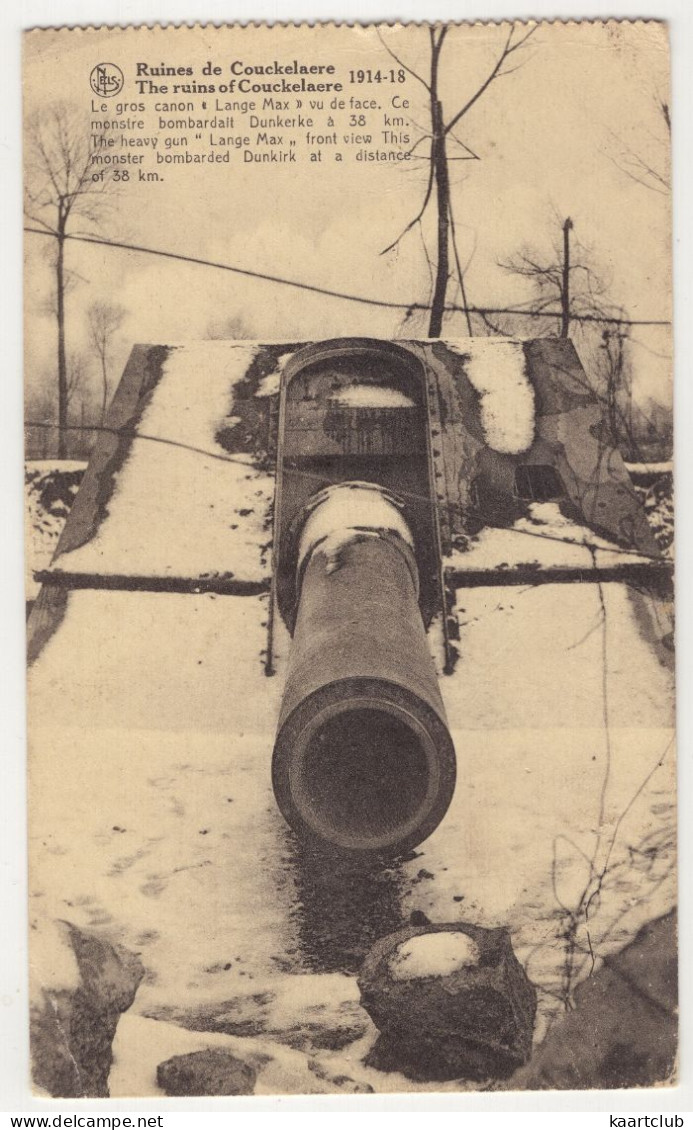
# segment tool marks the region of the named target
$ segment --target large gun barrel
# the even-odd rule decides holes
[[[273,757],[273,784],[279,806],[288,822],[301,836],[323,839],[344,850],[365,853],[397,853],[418,844],[435,830],[450,803],[455,783],[455,756],[418,602],[418,572],[412,536],[393,495],[372,483],[344,483],[315,496],[301,530],[297,571],[297,608],[294,634]]]

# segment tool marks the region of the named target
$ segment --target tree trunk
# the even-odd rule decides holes
[[[65,220],[61,217],[58,224],[56,272],[57,304],[56,308],[58,335],[58,434],[57,453],[59,460],[67,457],[68,391],[65,335],[65,301],[64,258]]]
[[[449,273],[449,175],[446,152],[446,143],[442,105],[437,99],[432,98],[433,141],[432,156],[438,213],[437,266],[428,335],[430,339],[440,337],[443,321]]]
[[[105,349],[101,356],[102,382],[103,391],[102,396],[101,421],[102,427],[105,423],[106,415],[108,404],[108,384],[106,362]]]

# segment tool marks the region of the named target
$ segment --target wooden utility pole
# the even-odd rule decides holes
[[[560,337],[565,338],[569,337],[570,315],[570,232],[574,226],[569,216],[565,221],[563,227],[563,262],[561,296],[561,328]]]

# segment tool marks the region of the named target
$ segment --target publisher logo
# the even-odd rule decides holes
[[[97,64],[90,73],[90,85],[93,92],[100,97],[111,97],[116,95],[122,90],[124,83],[123,71],[116,65],[108,62]]]

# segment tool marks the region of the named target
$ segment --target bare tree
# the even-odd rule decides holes
[[[639,448],[634,428],[631,383],[630,331],[625,310],[610,299],[608,282],[594,264],[594,255],[587,247],[572,238],[573,224],[569,217],[561,225],[561,236],[555,240],[549,253],[545,253],[526,247],[500,266],[528,283],[532,292],[528,299],[514,303],[518,316],[503,319],[501,324],[485,319],[490,332],[512,334],[516,329],[517,321],[524,322],[523,314],[532,316],[533,332],[536,336],[554,335],[558,331],[563,338],[577,330],[586,373],[593,374],[588,386],[600,401],[613,442],[632,457],[639,458]]]
[[[32,422],[27,424],[25,445],[28,458],[46,459],[52,456],[64,459],[65,454],[57,455],[57,440],[60,434],[55,427],[57,399],[57,385],[55,379],[55,367],[51,366],[42,372],[37,387],[27,390],[26,399],[27,418]],[[66,359],[66,388],[68,408],[68,424],[83,424],[87,404],[90,399],[89,382],[89,365],[87,357],[81,351],[70,351]],[[82,455],[82,438],[79,433],[68,428],[70,457],[77,458]]]
[[[89,340],[98,358],[101,375],[101,424],[104,424],[110,397],[109,368],[114,339],[126,315],[125,307],[107,302],[95,302],[88,309],[88,328]]]
[[[615,442],[624,444],[632,450],[634,443],[631,423],[630,396],[630,382],[627,377],[625,344],[627,340],[627,330],[621,327],[607,327],[602,332],[601,350],[605,408],[610,434]]]
[[[593,265],[591,250],[570,237],[575,225],[568,217],[561,226],[561,238],[554,242],[550,252],[545,254],[526,246],[508,260],[499,264],[508,272],[527,281],[533,291],[529,299],[514,304],[517,310],[533,315],[536,334],[555,334],[557,320],[560,325],[560,336],[569,337],[571,326],[576,319],[585,318],[597,323],[603,319],[623,316],[623,310],[609,299],[607,283]],[[546,322],[536,316],[546,314]]]
[[[633,181],[652,191],[662,195],[669,195],[671,190],[670,165],[671,122],[668,102],[658,93],[654,98],[658,120],[665,127],[659,130],[659,134],[650,133],[650,146],[648,151],[636,151],[620,136],[610,130],[610,149],[614,151],[607,154],[616,167]]]
[[[479,160],[478,156],[455,135],[457,126],[495,81],[518,70],[518,65],[508,67],[508,63],[536,31],[536,25],[519,31],[513,22],[493,65],[484,79],[463,105],[446,118],[439,95],[442,46],[450,29],[446,26],[429,28],[430,46],[430,70],[426,79],[399,59],[380,35],[381,42],[392,58],[418,81],[428,92],[430,115],[430,128],[413,146],[411,152],[422,142],[429,141],[428,176],[422,203],[417,213],[400,234],[382,253],[392,251],[406,234],[421,223],[429,205],[434,201],[437,215],[437,252],[428,333],[429,337],[440,337],[445,310],[447,290],[451,275],[450,252],[452,246],[455,268],[470,335],[473,331],[468,307],[463,271],[457,246],[450,188],[449,160]],[[448,152],[448,145],[457,145],[458,153],[451,157]]]
[[[205,337],[210,340],[238,340],[253,339],[254,335],[247,323],[241,315],[235,314],[221,319],[214,319],[208,323],[205,333]]]
[[[55,312],[57,324],[58,426],[58,458],[64,458],[67,451],[67,424],[69,397],[65,325],[65,301],[68,278],[65,265],[65,244],[75,220],[79,219],[91,235],[98,230],[106,212],[107,194],[111,182],[108,170],[92,168],[88,123],[79,111],[63,103],[56,103],[43,108],[30,118],[26,132],[25,212],[27,220],[55,238]]]
[[[27,425],[25,432],[25,451],[27,459],[39,459],[46,460],[53,454],[52,447],[55,431],[51,425],[54,421],[56,408],[54,388],[43,383],[40,387],[27,389],[26,396],[26,406],[28,416],[33,423]]]
[[[88,363],[86,358],[83,353],[73,351],[67,355],[67,398],[68,410],[74,405],[75,399],[77,393],[83,394],[86,379],[88,375]]]

